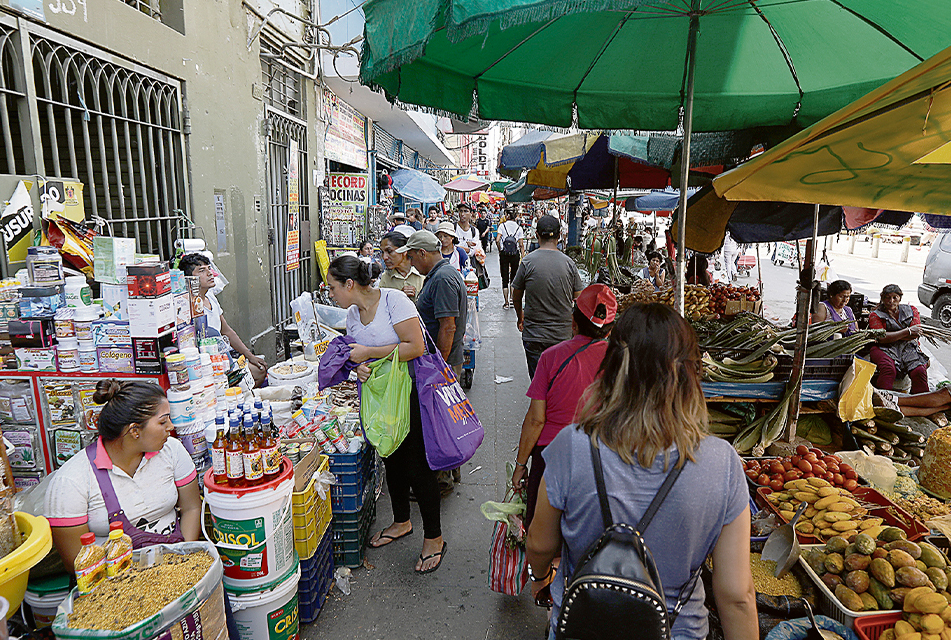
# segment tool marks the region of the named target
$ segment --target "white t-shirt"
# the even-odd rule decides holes
[[[410,318],[418,317],[418,313],[415,304],[400,290],[380,288],[381,298],[374,317],[369,324],[364,325],[360,318],[359,308],[355,305],[349,306],[346,324],[348,335],[354,338],[357,344],[370,347],[376,347],[397,344],[401,341],[393,326]]]
[[[465,250],[469,256],[473,256],[477,248],[480,247],[479,234],[478,229],[471,223],[468,231],[463,230],[461,226],[457,224],[456,229],[459,241],[459,245]]]
[[[107,469],[120,506],[131,523],[144,531],[157,534],[170,534],[175,528],[177,517],[178,488],[186,485],[197,477],[196,468],[184,446],[177,438],[169,437],[162,449],[157,452],[145,454],[133,476],[129,477],[121,468],[113,466],[100,437],[95,461],[98,468]],[[100,543],[108,538],[109,522],[107,510],[91,464],[84,450],[70,459],[51,475],[45,499],[44,512],[52,526],[66,527],[87,524]]]
[[[499,244],[504,243],[505,238],[512,235],[517,240],[523,240],[525,236],[520,224],[512,220],[507,220],[500,225],[498,229],[498,234]]]
[[[216,299],[214,295],[210,290],[206,294],[206,298],[207,304],[204,305],[204,313],[208,320],[208,326],[213,328],[221,334],[221,323],[222,309],[220,304]]]

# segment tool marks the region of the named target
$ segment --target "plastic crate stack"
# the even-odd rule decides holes
[[[316,480],[312,479],[302,492],[293,492],[293,516],[295,543],[295,548],[300,558],[301,576],[298,587],[299,617],[302,623],[312,623],[318,616],[331,586],[334,569],[332,541],[333,534],[329,526],[332,518],[331,499],[330,491],[322,500],[315,489]],[[329,469],[330,461],[326,455],[322,455],[315,476]]]
[[[336,478],[336,482],[331,488],[333,556],[335,566],[340,566],[353,568],[362,565],[366,546],[370,536],[370,528],[375,518],[376,508],[375,496],[377,455],[375,450],[364,445],[357,453],[334,454],[330,455],[330,469]]]

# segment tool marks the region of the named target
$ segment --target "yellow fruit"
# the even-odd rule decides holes
[[[903,611],[908,612],[915,612],[920,610],[917,607],[917,598],[930,594],[934,594],[934,591],[929,587],[923,586],[914,588],[907,592],[903,601]]]
[[[836,495],[829,495],[831,496],[822,497],[814,503],[815,508],[819,510],[827,509],[836,503],[840,501],[840,496]]]
[[[944,621],[937,615],[933,614],[927,614],[922,616],[921,621],[922,630],[924,633],[935,634],[939,634],[945,627]]]
[[[826,521],[834,523],[837,522],[851,519],[848,513],[838,512],[826,512],[824,518]]]
[[[864,531],[870,528],[880,526],[883,522],[882,518],[873,517],[862,521],[859,528]]]
[[[824,479],[815,477],[811,478],[808,478],[807,481],[811,486],[819,488],[831,487],[830,483]]]
[[[797,492],[793,494],[796,499],[806,502],[810,504],[816,503],[819,499],[819,497],[816,493],[802,490]],[[816,507],[817,509],[820,507]]]
[[[894,630],[896,636],[904,635],[910,633],[914,633],[915,631],[911,624],[904,620],[898,620],[895,625]]]
[[[924,593],[913,600],[915,609],[923,614],[938,614],[945,610],[948,606],[947,600],[941,595],[933,592]]]
[[[821,497],[826,497],[834,495],[837,495],[837,491],[833,487],[825,486],[818,489],[816,493]]]
[[[834,522],[831,527],[837,531],[844,532],[852,530],[858,528],[858,522],[851,520],[846,520],[844,521]]]
[[[840,501],[835,503],[828,507],[829,511],[840,512],[848,512],[852,510],[853,506],[844,501]]]

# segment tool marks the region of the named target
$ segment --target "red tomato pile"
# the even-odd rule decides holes
[[[725,313],[727,302],[731,300],[740,300],[743,296],[749,301],[756,301],[760,299],[759,291],[754,287],[740,287],[718,283],[710,287],[710,308],[713,313],[721,314]]]
[[[821,477],[835,486],[851,491],[858,487],[857,474],[851,466],[843,462],[839,456],[827,454],[819,449],[798,445],[793,456],[762,460],[743,460],[744,473],[756,484],[769,487],[775,491],[782,491],[785,482],[803,478]]]

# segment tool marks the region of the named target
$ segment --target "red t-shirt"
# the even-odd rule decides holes
[[[586,348],[573,358],[557,377],[549,390],[549,384],[561,366],[570,356],[589,343],[592,339],[582,336],[576,336],[544,351],[539,360],[535,375],[526,395],[531,399],[546,401],[546,421],[537,443],[538,446],[547,446],[564,427],[573,422],[580,398],[585,390],[594,380],[606,352],[607,342],[601,341]]]

